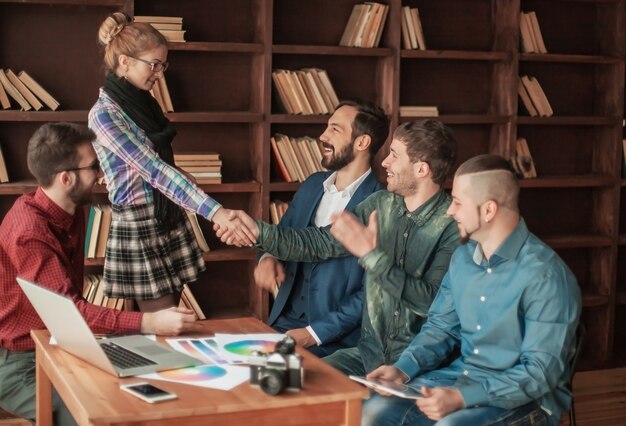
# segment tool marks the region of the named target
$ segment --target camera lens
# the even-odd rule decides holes
[[[260,380],[260,386],[262,390],[268,394],[272,395],[276,395],[280,393],[284,390],[286,386],[286,382],[284,373],[280,371],[274,370],[266,370],[264,375]]]

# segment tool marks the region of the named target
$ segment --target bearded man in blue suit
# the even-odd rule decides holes
[[[363,305],[363,270],[354,256],[342,257],[315,263],[301,262],[282,262],[267,254],[262,254],[254,273],[256,284],[269,291],[278,290],[268,321],[273,328],[294,338],[298,344],[306,348],[320,357],[329,355],[339,349],[356,346],[359,339]],[[373,157],[386,140],[389,132],[389,120],[382,109],[370,103],[351,101],[346,101],[339,104],[330,118],[326,129],[319,139],[323,150],[323,166],[330,171],[312,174],[298,189],[279,225],[292,228],[320,227],[328,225],[332,215],[345,209],[350,210],[374,192],[384,188],[377,180],[370,167]]]

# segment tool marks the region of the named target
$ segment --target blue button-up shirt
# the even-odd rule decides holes
[[[522,219],[517,227],[487,261],[480,245],[472,241],[456,250],[439,292],[430,310],[427,322],[395,365],[410,378],[430,379],[435,386],[440,378],[447,385],[452,379],[464,398],[466,406],[492,406],[511,409],[537,399],[546,412],[560,418],[561,412],[570,406],[571,395],[566,386],[570,376],[568,363],[575,350],[575,333],[581,310],[581,294],[574,275],[554,251],[529,232]],[[460,346],[461,356],[444,369],[432,371],[455,346]]]

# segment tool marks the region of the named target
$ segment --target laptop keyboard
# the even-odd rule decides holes
[[[151,365],[155,365],[156,363],[129,350],[117,345],[114,343],[108,343],[102,342],[100,345],[111,362],[114,365],[119,368],[131,368]]]

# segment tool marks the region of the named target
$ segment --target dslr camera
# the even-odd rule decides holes
[[[304,376],[303,363],[301,355],[295,353],[295,340],[288,336],[276,343],[274,352],[267,354],[256,351],[252,352],[249,358],[250,371],[251,375],[250,380],[251,385],[258,385],[266,393],[272,395],[277,395],[285,390],[292,391],[299,391],[303,386],[303,380]]]

